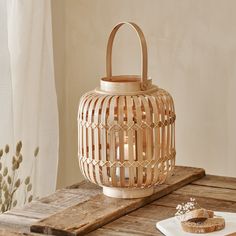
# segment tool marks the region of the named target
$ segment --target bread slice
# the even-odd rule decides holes
[[[181,225],[183,229],[185,232],[194,233],[209,233],[214,231],[218,231],[224,228],[225,226],[225,222],[224,218],[217,217],[215,218],[209,218],[202,222],[197,222],[199,223],[187,221],[181,222]]]
[[[198,222],[204,221],[208,218],[213,218],[214,216],[214,212],[212,211],[201,208],[202,209],[196,209],[189,212],[183,215],[183,220],[181,221],[185,221]]]

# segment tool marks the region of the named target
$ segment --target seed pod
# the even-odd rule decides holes
[[[17,162],[16,165],[16,169],[20,168],[19,167],[19,162]]]
[[[22,147],[22,143],[23,142],[19,141],[16,146],[16,155],[18,156],[20,153]]]
[[[13,166],[16,161],[17,161],[15,156],[13,156],[12,159],[12,164]]]
[[[14,200],[13,205],[11,206],[15,207],[17,204],[17,200]]]
[[[5,147],[5,153],[7,154],[8,153],[10,149],[8,143]]]
[[[12,169],[13,171],[19,168],[19,162],[17,161],[13,164]]]
[[[6,183],[4,181],[3,186],[2,188],[4,192],[8,191],[8,188]]]
[[[9,168],[5,167],[3,173],[4,178],[8,173],[8,169]]]
[[[0,174],[0,184],[2,181],[3,177],[1,173]]]
[[[8,184],[10,185],[12,182],[12,180],[10,176],[8,176],[7,179]]]
[[[12,165],[12,170],[15,171],[17,166],[17,162],[14,162]]]
[[[20,164],[23,160],[23,158],[22,154],[19,154],[18,161]]]
[[[17,189],[20,185],[20,179],[18,178],[14,185]]]
[[[0,171],[2,168],[2,163],[0,161]]]
[[[9,195],[9,192],[7,191],[5,191],[4,195],[5,199],[8,199]]]
[[[4,150],[0,149],[0,159],[3,155],[3,151]]]
[[[38,155],[39,151],[39,147],[37,147],[34,152],[34,157],[36,157]]]
[[[31,183],[27,186],[27,190],[28,192],[32,190],[32,184]]]
[[[30,177],[28,176],[25,180],[25,185],[28,185],[30,182]]]
[[[31,194],[28,199],[29,204],[33,199],[33,196]]]

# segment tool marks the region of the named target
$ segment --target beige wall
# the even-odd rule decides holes
[[[79,98],[83,93],[99,85],[99,78],[105,75],[105,53],[107,38],[113,26],[120,21],[133,21],[140,25],[144,32],[147,40],[149,52],[149,74],[157,85],[166,89],[174,96],[177,115],[176,141],[177,145],[177,164],[204,167],[208,173],[236,176],[236,146],[234,134],[236,133],[236,108],[235,104],[236,74],[236,1],[204,0],[181,0],[177,1],[145,0],[66,0],[53,0],[53,25],[56,80],[60,115],[60,160],[58,186],[62,186],[76,182],[81,179],[77,159],[77,111]],[[138,41],[134,33],[123,28],[117,38],[114,50],[114,73],[140,73],[140,56]]]

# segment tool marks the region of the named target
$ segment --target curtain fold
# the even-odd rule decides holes
[[[1,4],[1,12],[0,16],[1,28],[0,37],[2,42],[4,38],[4,43],[1,42],[0,77],[0,105],[4,112],[4,119],[0,118],[0,125],[1,129],[0,138],[0,145],[7,143],[14,147],[20,139],[23,144],[22,150],[23,158],[20,175],[30,175],[33,179],[33,188],[35,196],[42,196],[51,193],[55,191],[56,183],[58,159],[58,146],[59,139],[57,102],[54,77],[52,38],[51,11],[51,2],[47,0],[34,1],[26,0],[0,0]],[[37,146],[39,147],[39,153],[36,159],[34,156],[34,151]],[[5,133],[8,134],[6,139]]]

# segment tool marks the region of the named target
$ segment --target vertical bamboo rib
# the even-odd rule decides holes
[[[138,97],[134,97],[134,101],[136,113],[136,119],[137,131],[136,129],[137,135],[137,162],[140,163],[143,159],[143,133],[142,129],[138,128],[142,123],[142,118],[141,103],[140,99]],[[138,167],[137,179],[138,178],[137,182],[137,186],[139,187],[142,186],[143,182],[143,168],[140,164]]]
[[[175,122],[176,121],[172,122],[171,127],[171,132],[172,148],[172,153],[175,152]],[[171,96],[172,106],[172,112],[174,113],[171,115],[175,117],[175,111],[173,98]],[[172,169],[174,168],[175,164],[175,155],[177,154],[174,154],[174,158],[172,158]]]
[[[144,144],[146,148],[145,149],[145,160],[150,161],[152,160],[152,135],[151,128],[150,126],[142,130],[144,131],[146,135],[145,136]],[[141,96],[141,100],[144,107],[145,115],[145,117],[143,121],[141,121],[145,124],[151,124],[150,109],[149,103],[146,96]],[[146,173],[146,177],[145,186],[146,186],[150,185],[151,181],[151,168],[149,164],[148,167],[145,168]]]
[[[119,149],[119,159],[121,163],[122,164],[123,164],[125,159],[124,154],[125,154],[124,151],[124,131],[122,128],[118,131],[119,137],[119,141],[118,145]],[[124,122],[124,96],[120,96],[118,100],[118,123],[120,127],[122,127]],[[122,165],[120,168],[120,186],[124,186],[125,184],[125,169]]]
[[[108,129],[108,131],[110,134],[109,147],[110,145],[110,161],[113,161],[111,162],[116,163],[116,145],[115,130],[113,129]],[[110,127],[111,127],[116,124],[117,124],[117,121],[115,121],[115,110],[117,106],[117,100],[118,96],[113,96],[110,103],[110,107],[109,112],[110,112],[109,117],[109,121],[108,123]],[[116,173],[116,167],[117,166],[113,165],[110,167],[111,181],[112,186],[116,187],[117,186]]]
[[[93,135],[93,129],[90,125],[87,129],[88,135],[88,156],[90,159],[94,159],[93,150],[93,144],[94,140]],[[88,116],[87,120],[89,124],[92,124],[94,115],[93,117],[94,108],[95,104],[99,98],[99,96],[96,96],[96,97],[92,99],[90,104],[88,108]],[[90,178],[93,183],[98,183],[95,180],[94,171],[94,167],[90,162],[89,167],[89,174]]]
[[[101,123],[104,127],[105,128],[100,129],[100,135],[101,139],[100,139],[102,150],[101,160],[102,160],[105,162],[109,160],[108,150],[107,143],[108,145],[107,131],[105,127],[109,124],[107,124],[107,119],[108,113],[107,115],[107,110],[109,107],[109,102],[111,98],[111,96],[107,96],[104,101],[103,106],[102,104],[101,117]],[[103,184],[105,185],[109,185],[108,174],[108,168],[105,166],[102,167],[102,172]]]
[[[167,121],[168,121],[167,128],[167,154],[168,158],[171,154],[171,127],[170,122],[171,114],[170,116],[171,112],[171,101],[170,96],[166,96],[166,101],[168,105],[167,106],[168,110]],[[168,171],[171,170],[171,164],[169,160],[167,160]]]
[[[100,97],[97,101],[94,110],[94,149],[94,159],[97,163],[101,158],[100,157],[100,143],[102,143],[100,135],[102,131],[103,133],[103,129],[101,129],[100,124],[103,124],[100,112],[103,100],[105,99],[105,96],[100,96]],[[100,185],[102,184],[102,177],[100,172],[101,167],[98,165],[96,165],[92,167],[95,175],[97,184]],[[103,148],[102,145],[101,148]]]
[[[166,173],[165,174],[165,180],[169,175],[170,174],[169,167],[169,155],[170,157],[169,152],[169,123],[168,125],[169,119],[169,114],[168,116],[169,110],[169,105],[168,98],[165,94],[165,107],[166,117],[165,119],[167,123],[166,128],[166,141],[165,139],[166,146],[165,163],[166,168],[165,169]]]
[[[132,164],[135,161],[134,156],[134,148],[136,148],[134,141],[134,133],[133,129],[129,128],[128,128],[127,132],[128,136],[128,148],[129,160]],[[133,118],[133,100],[130,95],[126,97],[127,105],[127,126],[131,128],[134,123]],[[134,168],[135,167],[131,166],[129,168],[129,186],[134,186]]]
[[[81,99],[80,105],[79,105],[78,122],[78,130],[79,138],[78,142],[79,140],[78,156],[84,156],[83,145],[83,126],[81,122],[83,121],[83,114],[84,106],[86,102],[86,97],[90,95],[85,94]],[[83,174],[85,170],[84,169],[84,165],[81,161],[79,158],[79,160],[80,166],[82,170],[82,172]]]
[[[86,126],[84,124],[83,131],[83,142],[84,156],[85,158],[89,158],[87,149],[88,147],[88,130]],[[85,104],[83,112],[83,122],[87,122],[87,114],[89,110],[89,105],[93,98],[92,96],[88,98]],[[89,169],[88,165],[85,161],[84,163],[84,167],[85,171],[84,173],[87,179],[89,179],[91,181],[89,172],[88,168]]]
[[[152,142],[153,149],[153,155],[152,159],[154,160],[158,160],[159,158],[159,154],[158,131],[158,126],[156,126],[158,124],[159,118],[158,120],[159,114],[159,113],[156,101],[154,96],[149,96],[149,100],[151,104],[153,113],[153,117],[152,121],[154,125],[155,125],[152,130],[153,134],[153,144]],[[157,182],[158,178],[158,170],[157,166],[152,166],[153,176],[152,180],[152,184],[154,184]]]
[[[157,150],[159,162],[158,163],[158,180],[157,182],[159,185],[161,177],[162,173],[162,164],[161,153],[162,155],[161,150],[161,127],[162,126],[158,125],[158,143]],[[162,121],[162,108],[161,101],[159,97],[159,94],[157,94],[156,97],[156,103],[158,107],[158,123],[159,125]]]
[[[175,122],[173,122],[172,125],[172,132],[173,146],[172,146],[174,150],[175,148]],[[173,98],[171,96],[172,103],[172,107],[173,115],[175,115],[175,111]]]
[[[160,140],[160,152],[161,166],[160,170],[161,174],[161,180],[159,181],[162,181],[164,175],[165,163],[164,165],[165,152],[165,148],[164,144],[165,138],[165,126],[162,125],[160,129],[161,133]],[[161,111],[161,121],[162,123],[165,122],[165,108],[163,103],[162,96],[160,96],[159,99],[159,103]]]

